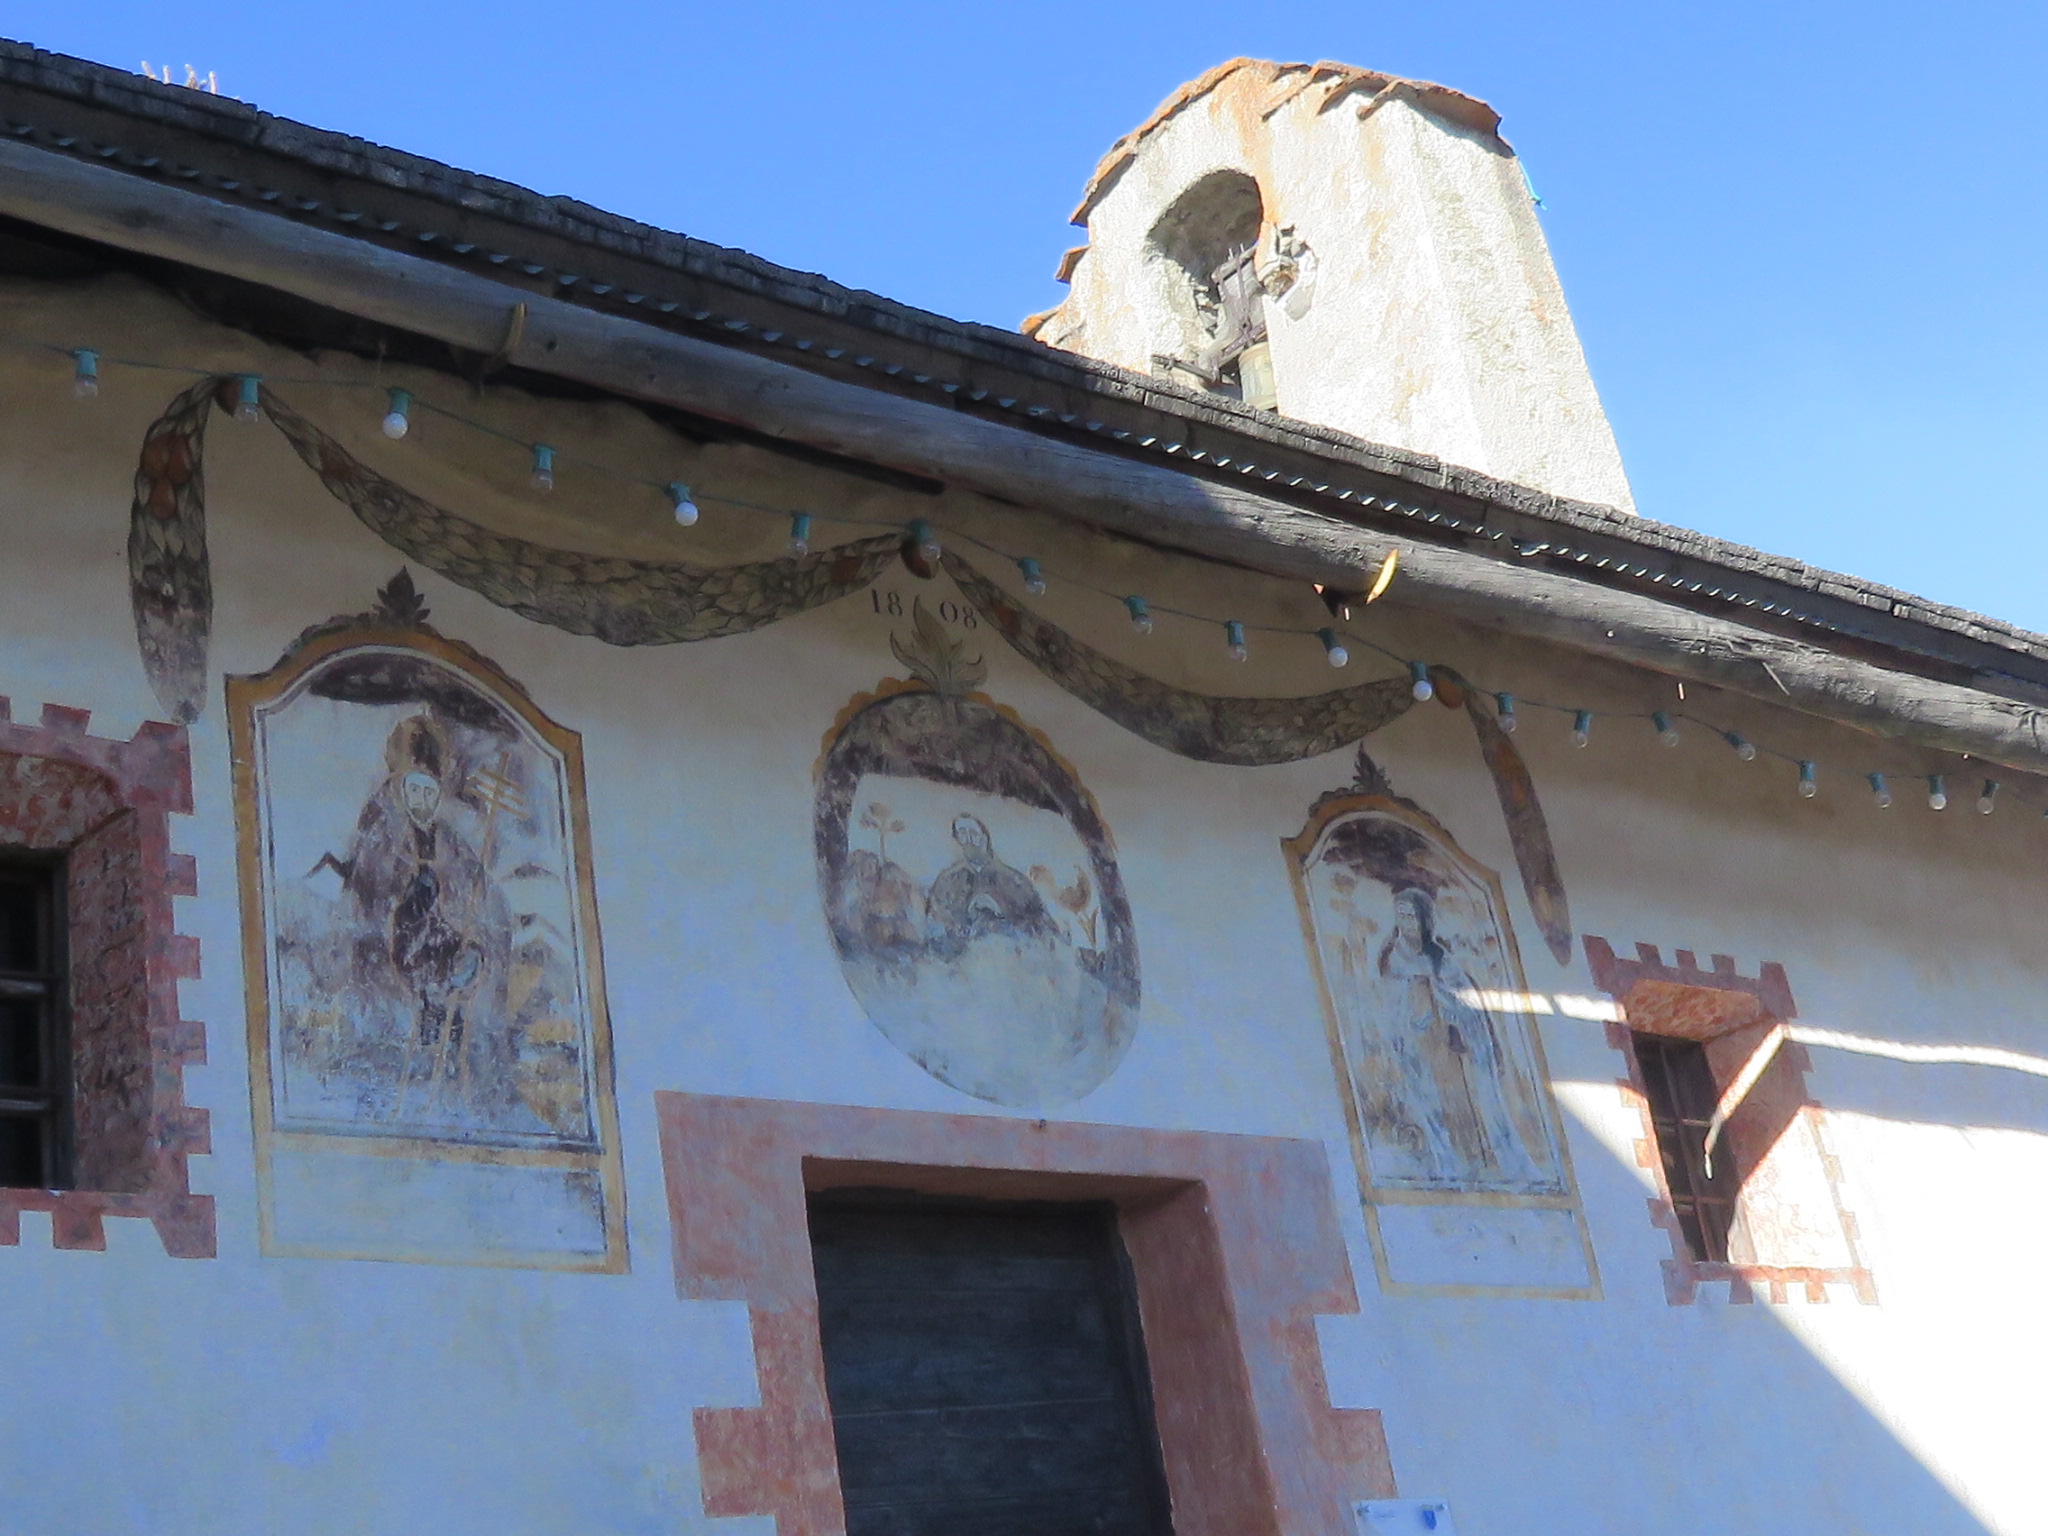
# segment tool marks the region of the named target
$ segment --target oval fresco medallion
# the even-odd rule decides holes
[[[823,904],[838,957],[852,992],[882,1034],[940,1081],[978,1098],[1013,1107],[1045,1107],[1079,1099],[1105,1081],[1127,1052],[1136,1029],[1140,989],[1134,929],[1110,837],[1090,794],[1044,740],[983,694],[971,692],[985,670],[925,612],[918,612],[915,639],[891,644],[915,677],[855,698],[844,711],[819,764],[814,830]]]

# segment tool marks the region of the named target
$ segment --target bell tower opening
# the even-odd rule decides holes
[[[1268,341],[1264,291],[1257,273],[1257,250],[1264,224],[1262,197],[1254,178],[1235,170],[1218,170],[1204,176],[1183,192],[1154,224],[1148,238],[1148,253],[1163,279],[1165,301],[1161,345],[1154,355],[1154,370],[1264,409],[1275,408],[1276,394]]]
[[[1231,60],[1180,88],[1102,157],[1073,215],[1087,239],[1063,253],[1056,275],[1071,288],[1060,305],[1025,320],[1025,332],[1043,343],[1206,394],[1567,498],[1633,511],[1625,470],[1583,354],[1520,163],[1486,103],[1447,87],[1341,64]]]

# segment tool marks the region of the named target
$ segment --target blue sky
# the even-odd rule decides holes
[[[218,72],[223,90],[274,111],[586,201],[955,316],[1006,325],[1058,298],[1053,263],[1076,236],[1064,221],[1099,153],[1179,83],[1229,55],[1337,59],[1449,83],[1493,102],[1547,203],[1546,228],[1643,512],[2048,630],[2048,502],[2039,465],[2048,446],[2048,175],[2037,143],[2048,63],[2048,6],[2034,3],[1498,3],[1182,3],[866,4],[384,3],[262,7],[120,0],[0,0],[0,33],[129,69],[145,60]]]

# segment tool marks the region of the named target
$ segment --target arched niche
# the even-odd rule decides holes
[[[1273,403],[1272,373],[1266,346],[1265,296],[1254,267],[1266,213],[1257,181],[1242,170],[1218,169],[1201,176],[1182,192],[1152,226],[1147,242],[1147,264],[1154,272],[1160,304],[1155,366],[1161,371],[1218,393],[1270,408]]]

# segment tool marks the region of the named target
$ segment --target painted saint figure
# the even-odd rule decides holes
[[[480,855],[456,824],[447,787],[460,774],[446,731],[431,714],[409,716],[394,729],[386,748],[387,775],[362,808],[343,870],[357,915],[355,975],[409,1014],[397,1075],[395,1114],[402,1116],[407,1095],[422,1086],[429,1096],[463,1095],[470,1087],[476,1041],[470,1025],[479,1014],[495,1015],[500,1006],[511,945],[508,906]]]
[[[996,856],[988,828],[980,818],[963,812],[953,819],[951,831],[960,856],[935,878],[926,899],[927,942],[931,953],[951,960],[963,954],[975,939],[991,935],[1037,938],[1051,938],[1059,932],[1031,879]]]
[[[937,1080],[989,1102],[1022,1107],[1067,1104],[1098,1087],[1129,1049],[1140,997],[1135,939],[1109,833],[1086,790],[1043,740],[995,703],[964,691],[981,676],[927,613],[914,643],[895,647],[922,685],[860,699],[838,727],[819,765],[814,827],[822,903],[832,940],[854,998],[881,1034]]]
[[[402,576],[381,593],[379,611],[314,631],[269,674],[229,680],[251,1002],[250,1028],[264,1253],[622,1271],[625,1237],[579,744],[482,656],[429,630]]]
[[[1528,1181],[1543,1174],[1533,1147],[1541,1145],[1541,1129],[1528,1124],[1503,1091],[1508,1068],[1499,1027],[1473,978],[1436,937],[1435,907],[1427,891],[1412,887],[1394,893],[1395,929],[1379,950],[1375,968],[1384,988],[1388,1040],[1408,1086],[1408,1112],[1421,1132],[1430,1176],[1448,1182]]]

